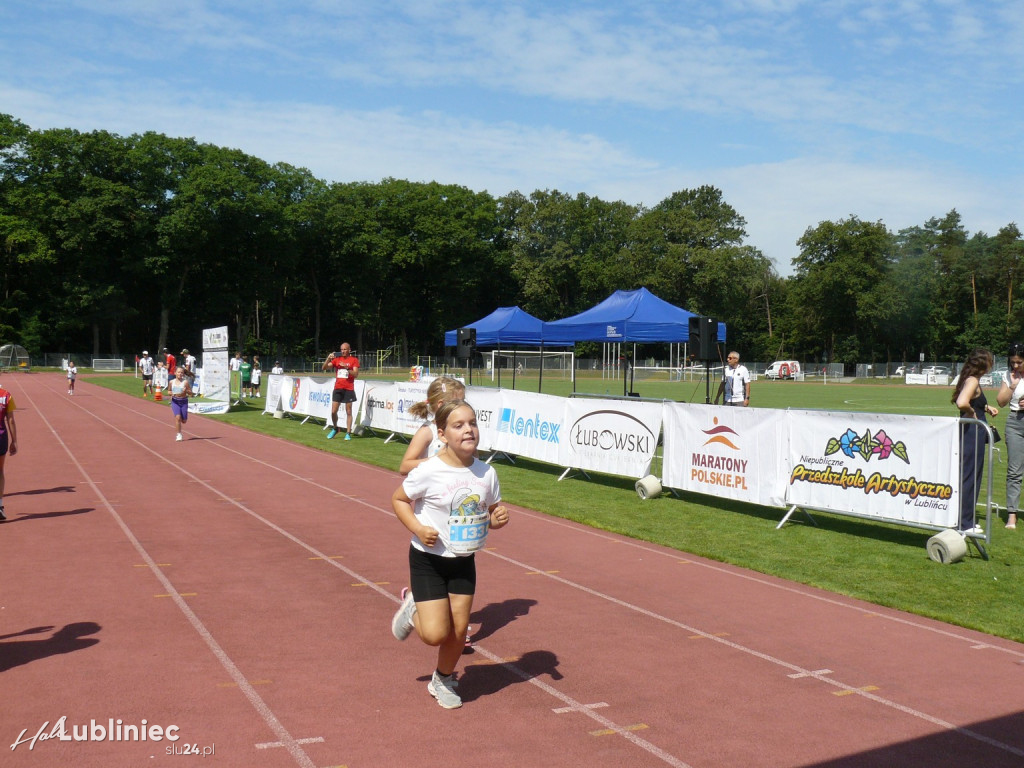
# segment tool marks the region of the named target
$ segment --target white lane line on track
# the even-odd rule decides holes
[[[969,637],[954,631],[871,609],[822,594],[807,591],[798,585],[792,586],[742,571],[738,566],[731,568],[697,560],[689,560],[688,563],[712,571],[806,598],[936,634],[967,643],[973,648],[977,647],[978,637]],[[664,551],[650,546],[644,542],[613,537],[601,531],[563,520],[517,508],[517,515],[528,516],[549,524],[563,527],[661,557],[679,560],[681,552],[677,551]],[[987,643],[985,648],[1009,654],[1024,661],[1024,652]]]
[[[796,665],[669,618],[577,583],[490,550],[483,552],[527,571],[541,571],[542,576],[647,617],[696,634],[735,650],[843,690],[854,690],[857,695],[886,707],[1018,756],[1024,757],[1024,750],[904,705]],[[304,548],[321,556],[326,556],[251,510],[217,490],[208,484],[115,427],[111,428],[143,447],[206,487],[212,492],[233,504]],[[499,663],[514,674],[569,704],[569,699],[552,687],[530,676],[510,663],[475,646],[492,661]],[[636,744],[647,743],[630,732],[612,724],[605,724],[604,719],[589,709],[585,714]],[[397,603],[398,598],[337,562],[329,559],[327,562],[366,584]],[[314,482],[314,486],[389,515],[394,513],[368,502]],[[301,476],[286,470],[278,470],[291,477],[310,482]],[[246,454],[221,446],[226,450],[251,460]],[[850,607],[840,601],[826,600],[841,606]],[[273,467],[270,463],[254,460],[264,466]],[[801,591],[792,590],[797,595],[810,596]],[[928,628],[908,621],[909,626]],[[966,639],[961,636],[950,633],[951,638]],[[576,701],[571,706],[584,706]],[[657,752],[661,752],[655,745],[650,745]],[[610,539],[625,544],[621,539]]]
[[[108,509],[127,536],[149,565],[193,625],[225,666],[253,704],[267,720],[282,743],[303,767],[316,768],[299,745],[300,741],[292,738],[191,610],[178,595],[172,584],[161,571],[111,506],[107,504]],[[401,602],[398,598],[375,584],[368,578],[332,559],[327,555],[219,490],[129,434],[101,419],[86,408],[78,406],[81,410],[205,488],[299,546],[396,603]],[[674,768],[693,768],[652,743],[638,737],[625,726],[621,726],[589,709],[583,704],[538,679],[531,673],[525,671],[478,645],[474,645],[474,650],[522,680],[533,685],[568,706],[581,711],[589,718]],[[72,455],[73,461],[96,492],[106,502],[81,465]],[[361,500],[353,499],[379,510],[381,509]],[[47,421],[47,425],[61,441]],[[67,452],[72,452],[61,442]]]
[[[843,690],[850,690],[866,699],[945,729],[965,736],[1018,756],[1024,757],[1024,750],[1004,743],[992,738],[874,694],[826,676],[823,671],[809,670],[765,653],[761,652],[656,613],[556,575],[545,574],[545,577],[655,620],[687,631],[737,651],[791,671],[803,677],[811,678]],[[536,570],[532,566],[488,549],[487,553],[510,564],[529,570]]]
[[[307,768],[317,768],[315,762],[307,755],[256,691],[197,615],[179,595],[177,590],[108,500],[31,396],[25,395],[34,406],[39,416],[61,446],[131,544],[149,567],[150,571],[160,582],[196,632],[200,636],[228,674],[235,682],[253,707],[300,767]]]

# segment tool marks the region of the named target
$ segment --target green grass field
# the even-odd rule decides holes
[[[593,474],[590,480],[570,477],[558,483],[562,468],[517,458],[516,465],[495,461],[506,501],[607,530],[851,596],[1024,642],[1024,621],[1019,606],[1024,604],[1024,534],[1005,530],[1002,521],[994,520],[989,561],[971,551],[966,559],[954,565],[940,565],[928,559],[925,544],[932,532],[815,512],[816,528],[799,515],[781,531],[774,528],[786,511],[695,495],[675,496],[667,492],[657,499],[640,500],[630,479]],[[954,416],[950,388],[915,386],[872,380],[858,383],[756,381],[752,386],[751,406]],[[216,419],[395,470],[404,451],[404,444],[369,435],[349,442],[327,441],[318,426],[261,414],[263,401],[255,399]],[[633,389],[643,398],[705,402],[705,385],[701,382],[636,381]],[[139,396],[142,384],[130,375],[85,375],[81,379]],[[577,382],[577,392],[622,395],[622,382],[588,377]],[[1005,494],[1005,460],[999,453],[994,464],[993,499],[1002,506]],[[569,394],[570,383],[546,376],[543,390],[551,394]],[[517,379],[516,388],[537,391],[537,379]],[[490,381],[474,375],[474,385],[490,385]],[[1001,425],[1002,414],[993,421]]]

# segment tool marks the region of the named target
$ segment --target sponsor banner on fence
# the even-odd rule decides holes
[[[477,421],[480,433],[479,450],[484,451],[493,450],[498,436],[498,425],[504,399],[503,390],[486,387],[467,387],[466,400],[475,409],[477,416]]]
[[[416,403],[426,401],[427,391],[433,377],[417,381],[395,382],[385,382],[369,381],[365,382],[365,391],[362,399],[363,405],[360,425],[377,431],[412,435],[425,423],[424,419],[415,417],[408,413],[408,409]],[[484,403],[493,409],[492,400],[497,397],[496,390],[473,388],[476,394],[474,399],[466,398],[478,413],[478,422],[481,428],[481,449],[487,449],[489,444],[486,437],[486,413],[481,413],[482,407],[477,403]]]
[[[190,401],[188,407],[189,412],[199,414],[222,414],[227,413],[230,409],[230,404],[223,402],[200,402]]]
[[[362,414],[360,424],[365,427],[376,431],[389,432],[394,431],[395,419],[395,413],[397,405],[397,384],[392,382],[367,381],[365,385]]]
[[[959,518],[959,421],[950,418],[808,411],[788,411],[789,445],[789,475],[786,502],[797,505],[920,524],[955,527]]]
[[[397,382],[395,390],[396,402],[392,431],[407,435],[413,435],[425,423],[424,419],[414,416],[408,412],[411,405],[427,400],[427,390],[431,380],[425,380]]]
[[[507,390],[503,390],[502,403],[496,426],[497,432],[493,448],[511,454],[520,455],[553,464],[560,464],[563,419],[564,415],[565,398],[555,396]]]
[[[281,406],[285,412],[323,420],[329,423],[332,409],[332,395],[334,388],[334,379],[314,379],[310,377],[296,377],[283,375],[281,386]],[[365,383],[357,379],[355,383],[355,392],[357,399],[353,406],[353,424],[357,424],[359,409],[365,388]],[[344,426],[344,404],[339,407],[339,426]]]
[[[787,475],[784,459],[787,454],[786,446],[785,411],[673,403],[665,403],[664,436],[663,484],[667,487],[769,506],[780,506],[784,503]]]
[[[565,403],[559,464],[576,469],[590,470],[636,478],[648,475],[661,428],[663,407],[661,403],[634,402],[627,400],[599,400],[570,397]]]
[[[283,388],[284,378],[284,374],[269,374],[266,380],[266,396],[264,409],[263,413],[271,412],[274,413],[281,404],[281,399]]]
[[[291,376],[284,375],[282,383],[282,410],[288,413],[329,420],[331,408],[331,395],[334,385],[334,379],[322,380],[318,381],[309,377]]]

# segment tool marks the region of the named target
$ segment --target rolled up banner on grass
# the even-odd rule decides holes
[[[954,530],[948,529],[929,538],[926,547],[930,559],[938,563],[945,564],[958,562],[966,555],[967,547],[965,536]]]

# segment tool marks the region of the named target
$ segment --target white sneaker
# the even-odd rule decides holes
[[[176,436],[176,441],[183,441],[183,438],[181,434],[179,432]]]
[[[985,533],[983,528],[979,525],[975,525],[974,527],[960,532],[966,535],[966,534],[984,536]]]
[[[416,611],[416,606],[413,595],[410,589],[404,587],[401,593],[402,601],[401,605],[394,615],[392,622],[392,632],[396,639],[403,641],[407,638],[414,628],[413,617]]]
[[[459,685],[454,676],[455,675],[442,676],[435,670],[427,687],[429,692],[437,701],[440,706],[447,709],[452,709],[462,707],[462,701],[454,689]]]

